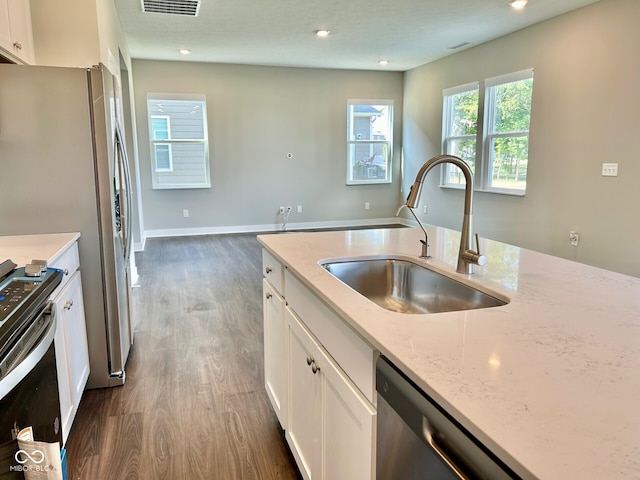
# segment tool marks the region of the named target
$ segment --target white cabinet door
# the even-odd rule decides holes
[[[326,352],[316,341],[289,309],[284,309],[289,335],[289,426],[287,438],[295,459],[305,479],[343,480],[370,480],[374,479],[375,433],[376,410],[358,390]]]
[[[35,59],[34,52],[30,4],[29,0],[0,0],[0,46],[8,55],[14,61],[21,61],[27,64],[33,64]]]
[[[89,360],[85,318],[83,304],[83,297],[81,285],[81,275],[78,270],[73,276],[62,295],[64,310],[63,314],[65,341],[67,348],[67,355],[71,394],[74,410],[78,408],[89,374]]]
[[[325,355],[323,359],[315,361],[323,373],[323,411],[321,416],[323,423],[323,478],[327,480],[372,480],[375,476],[374,460],[375,456],[375,447],[374,436],[376,417],[376,411],[372,406],[344,375],[342,371]]]
[[[34,64],[34,52],[31,13],[29,0],[8,0],[9,10],[9,18],[12,38],[15,55],[28,64]]]
[[[288,362],[288,428],[286,432],[286,437],[299,469],[305,480],[313,480],[322,478],[321,467],[321,450],[322,446],[321,431],[321,392],[322,384],[320,371],[314,373],[312,369],[314,355],[318,354],[318,348],[314,341],[301,326],[288,309],[285,309],[285,314],[287,329],[289,355]]]
[[[267,280],[263,279],[264,362],[265,372],[265,388],[282,428],[286,430],[287,425],[286,402],[287,398],[286,381],[286,363],[287,354],[286,349],[284,319],[284,300],[270,284]]]
[[[10,25],[9,21],[8,0],[0,0],[0,46],[9,51],[12,48],[11,43]]]
[[[76,271],[63,289],[55,299],[58,325],[56,332],[55,343],[61,413],[61,421],[64,445],[69,433],[83,393],[89,374],[89,360],[80,272]]]
[[[73,404],[71,394],[71,388],[69,380],[68,369],[67,356],[65,340],[65,326],[62,313],[63,309],[62,303],[56,299],[55,303],[57,319],[57,325],[54,340],[58,385],[61,416],[60,420],[62,429],[63,445],[66,441],[69,432],[73,409]]]

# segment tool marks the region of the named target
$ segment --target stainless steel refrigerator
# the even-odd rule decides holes
[[[125,379],[125,364],[133,339],[130,314],[129,260],[131,253],[131,191],[129,170],[120,127],[121,105],[117,80],[103,65],[91,68],[69,68],[11,65],[1,64],[0,72],[0,235],[32,234],[79,231],[80,268],[84,298],[91,373],[86,387],[93,388],[121,385]]]

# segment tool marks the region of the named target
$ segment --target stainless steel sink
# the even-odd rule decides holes
[[[394,312],[419,314],[478,309],[506,305],[508,301],[500,299],[410,261],[392,258],[362,259],[343,261],[328,261],[321,265],[338,279],[359,293],[383,308]]]

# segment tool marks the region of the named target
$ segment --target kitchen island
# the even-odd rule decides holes
[[[460,233],[448,229],[428,227],[432,259],[419,259],[421,230],[410,228],[260,235],[257,239],[288,271],[344,321],[346,325],[375,350],[386,356],[424,391],[523,478],[558,479],[640,479],[640,283],[639,279],[481,238],[480,245],[489,262],[470,276],[455,273]],[[387,311],[360,295],[327,272],[319,263],[326,260],[390,255],[404,257],[510,301],[504,306],[474,310],[431,314],[406,314]]]

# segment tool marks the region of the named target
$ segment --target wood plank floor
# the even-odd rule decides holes
[[[134,288],[133,309],[139,323],[135,331],[135,339],[126,368],[126,383],[121,387],[86,391],[66,446],[69,460],[69,478],[74,480],[149,479],[293,479],[299,478],[264,390],[261,263],[261,248],[253,234],[148,239],[145,251],[137,256],[141,288]]]

